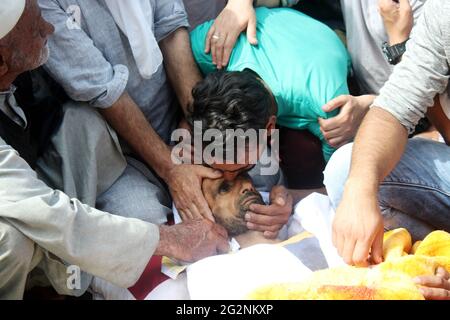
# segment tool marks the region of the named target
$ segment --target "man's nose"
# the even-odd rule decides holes
[[[230,172],[224,171],[223,174],[223,178],[227,181],[234,181],[237,177],[239,174],[239,172]]]
[[[255,193],[256,191],[256,190],[252,182],[247,180],[243,182],[241,192],[242,195],[247,193],[250,192]]]

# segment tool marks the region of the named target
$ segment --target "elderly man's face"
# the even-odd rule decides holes
[[[251,204],[264,204],[261,196],[256,190],[250,177],[246,174],[240,174],[235,180],[229,181],[222,179],[210,180],[212,179],[204,179],[202,187],[203,193],[212,211],[217,223],[225,227],[230,236],[236,236],[244,233],[248,231],[244,217]]]
[[[6,73],[20,73],[37,68],[46,62],[48,58],[47,38],[54,32],[53,26],[44,20],[41,15],[41,12],[36,0],[27,0],[25,9],[20,19],[15,27],[6,37],[1,40],[0,63],[3,62],[7,67]]]

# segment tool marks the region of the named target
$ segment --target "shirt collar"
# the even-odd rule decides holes
[[[27,120],[25,115],[22,109],[18,105],[14,96],[17,88],[12,84],[8,91],[0,91],[0,110],[7,115],[10,119],[23,128],[27,128]]]

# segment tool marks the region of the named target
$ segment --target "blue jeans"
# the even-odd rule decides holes
[[[419,138],[409,140],[405,153],[397,166],[380,186],[379,197],[380,207],[384,217],[386,229],[401,227],[407,228],[415,238],[420,239],[432,230],[437,229],[450,231],[450,147],[444,144]],[[349,173],[352,149],[352,143],[338,150],[332,157],[325,170],[325,184],[332,204],[336,209],[341,201],[345,183]]]

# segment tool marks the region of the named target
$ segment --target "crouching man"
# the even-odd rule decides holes
[[[82,295],[91,282],[91,274],[105,279],[121,287],[132,287],[141,276],[152,256],[164,255],[187,261],[194,261],[207,256],[228,250],[226,231],[212,222],[195,220],[171,227],[158,226],[142,221],[124,218],[99,211],[71,198],[62,192],[54,190],[41,181],[31,167],[35,165],[33,137],[28,129],[32,124],[16,101],[12,84],[19,75],[45,63],[48,53],[46,46],[47,38],[53,33],[53,27],[42,18],[36,0],[3,0],[0,5],[0,101],[0,299],[22,299],[29,274],[36,267],[42,269],[49,281],[60,294]],[[74,289],[67,285],[69,264],[82,269],[80,284]]]

